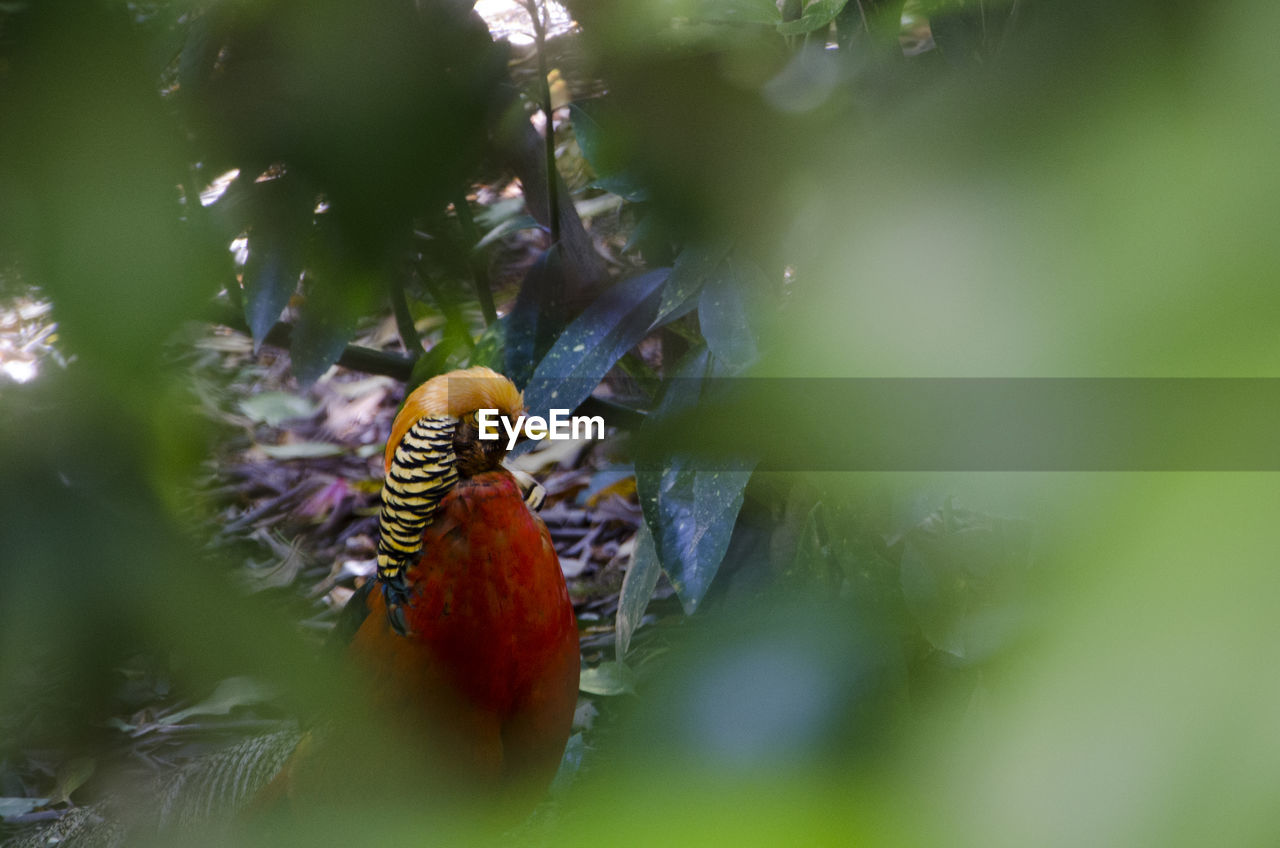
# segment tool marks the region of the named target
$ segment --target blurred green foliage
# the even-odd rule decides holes
[[[530,374],[593,386],[645,333],[665,324],[680,410],[697,409],[699,380],[731,376],[1273,376],[1277,369],[1275,94],[1274,4],[1164,2],[850,3],[589,3],[571,3],[589,68],[609,89],[574,125],[603,188],[626,197],[639,223],[635,247],[655,270],[599,292],[594,308],[560,296],[553,248],[512,317]],[[670,507],[645,509],[657,559],[707,609],[674,639],[669,663],[643,678],[561,809],[547,842],[623,844],[1201,845],[1273,843],[1277,754],[1275,476],[1261,474],[811,475],[707,486],[694,446],[670,444],[639,489]],[[303,281],[293,352],[300,376],[315,378],[336,359],[359,320],[394,297],[418,222],[468,248],[443,209],[486,166],[485,139],[509,112],[503,53],[450,3],[227,3],[4,4],[0,11],[0,262],[50,294],[75,364],[30,386],[0,386],[0,757],[35,745],[94,743],[128,654],[175,655],[193,682],[250,674],[279,684],[296,715],[351,690],[317,664],[281,613],[233,591],[181,516],[187,483],[211,438],[184,409],[182,371],[165,364],[164,341],[227,288],[259,343]],[[386,809],[327,809],[271,843],[450,841],[392,786]],[[935,49],[903,56],[894,20],[929,21]],[[199,191],[231,167],[242,175],[218,204],[199,206]],[[245,232],[250,246],[241,288],[226,244]],[[775,422],[795,413],[759,396],[758,414]]]

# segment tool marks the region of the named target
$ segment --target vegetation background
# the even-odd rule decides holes
[[[247,594],[216,486],[253,443],[275,448],[255,460],[351,481],[353,502],[370,502],[368,455],[347,444],[326,458],[271,428],[362,372],[412,383],[461,364],[491,363],[521,382],[532,411],[559,404],[605,415],[614,429],[606,446],[554,467],[590,478],[561,499],[566,510],[620,481],[612,560],[624,583],[580,592],[593,726],[583,726],[555,801],[511,841],[622,844],[1273,845],[1280,750],[1275,475],[1258,472],[846,472],[848,418],[838,398],[775,392],[799,377],[1276,377],[1278,323],[1276,5],[1262,2],[735,0],[568,4],[571,32],[510,51],[464,6],[440,1],[0,4],[0,296],[48,299],[65,368],[46,360],[38,379],[0,384],[0,808],[7,819],[119,793],[127,779],[344,695],[335,675],[318,664],[310,585]],[[460,837],[389,790],[387,809],[322,811],[271,844],[452,841]],[[194,705],[228,720],[199,724],[156,759],[130,759],[135,740]],[[715,416],[717,386],[735,377],[776,378],[746,383],[749,414],[709,434],[661,424]],[[225,401],[271,392],[295,397],[249,408],[229,433]],[[385,388],[359,441],[371,445],[399,393]],[[356,577],[326,548],[324,598]],[[790,466],[772,454],[796,441],[818,459]]]

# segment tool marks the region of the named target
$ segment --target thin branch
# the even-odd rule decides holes
[[[416,359],[398,354],[384,352],[365,347],[348,344],[336,363],[346,368],[364,373],[386,376],[407,383],[411,376]],[[603,398],[589,396],[575,409],[574,414],[602,417],[608,426],[624,430],[637,430],[647,417],[646,412]],[[228,307],[217,308],[210,320],[214,323],[223,325],[249,336],[249,330],[241,314]],[[265,344],[288,350],[293,329],[291,324],[282,321],[277,323],[263,340]]]
[[[389,295],[399,334],[406,351],[413,355],[419,354],[423,348],[422,342],[408,306],[403,280],[399,275],[390,275],[388,279]]]
[[[355,345],[347,345],[337,362],[341,366],[366,373],[387,376],[406,383],[410,378],[416,358]],[[282,321],[274,325],[264,339],[264,343],[285,350],[290,350],[293,325]],[[213,321],[249,335],[251,335],[242,313],[230,308],[221,308],[211,317]]]

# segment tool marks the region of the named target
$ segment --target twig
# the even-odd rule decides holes
[[[403,281],[399,275],[390,275],[388,279],[389,294],[399,334],[406,351],[415,356],[422,351],[422,342],[417,330],[408,306]]]
[[[338,365],[365,373],[391,377],[404,383],[410,379],[415,358],[355,345],[347,345],[338,360]],[[287,350],[291,347],[292,324],[282,321],[273,326],[264,339],[264,343]],[[248,335],[249,331],[242,314],[224,307],[214,314],[212,320]]]

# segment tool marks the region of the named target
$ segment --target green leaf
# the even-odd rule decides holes
[[[505,219],[495,226],[481,237],[472,250],[480,251],[510,233],[526,229],[538,229],[541,225],[530,215],[524,214]]]
[[[773,0],[704,0],[697,6],[697,14],[699,19],[710,22],[718,22],[738,24],[751,23],[774,25],[780,21],[781,13]]]
[[[300,385],[307,386],[319,379],[338,360],[355,331],[360,318],[372,311],[374,302],[371,276],[356,274],[333,263],[308,273],[304,286],[305,299],[299,311],[299,317],[292,336],[291,353],[294,373]]]
[[[538,365],[524,395],[529,414],[546,415],[552,407],[574,409],[596,388],[603,377],[620,358],[642,340],[651,327],[663,284],[671,271],[667,269],[659,269],[619,282],[605,292],[568,326]]]
[[[274,697],[274,692],[271,688],[248,677],[231,677],[220,682],[209,698],[193,706],[156,719],[158,724],[170,725],[179,723],[192,716],[225,715],[235,708],[260,703]]]
[[[748,463],[716,470],[694,467],[689,457],[677,456],[662,470],[637,469],[637,486],[647,525],[653,533],[659,558],[686,612],[692,614],[705,595],[723,560],[751,473]]]
[[[632,636],[638,627],[657,584],[661,569],[653,537],[646,524],[642,522],[635,536],[635,548],[624,578],[619,598],[615,627],[615,646],[616,656],[620,661],[628,650]]]
[[[804,13],[798,20],[778,23],[777,30],[782,36],[801,35],[830,25],[846,4],[847,0],[815,0],[805,7]]]
[[[696,306],[696,298],[709,275],[716,270],[728,252],[729,245],[721,243],[707,245],[689,245],[681,252],[675,263],[663,292],[661,303],[654,321],[655,326],[664,324],[685,314]]]
[[[570,786],[580,769],[586,749],[583,733],[579,732],[571,735],[565,746],[565,750],[556,774],[553,779],[549,794],[553,796],[558,796]]]
[[[253,338],[256,352],[267,334],[278,321],[282,311],[298,288],[314,214],[315,197],[298,187],[293,179],[282,177],[253,185],[250,190],[251,226],[248,241],[249,253],[244,270],[244,302],[245,318]]]
[[[613,174],[600,177],[592,182],[591,186],[621,197],[629,202],[641,202],[649,199],[649,192],[647,187],[641,183],[631,170],[627,169]]]
[[[703,287],[698,306],[699,324],[708,348],[715,357],[736,372],[753,364],[758,357],[757,345],[743,291],[756,284],[756,280],[749,276],[749,272],[738,274],[736,262],[727,258],[715,274],[710,277]]]
[[[751,474],[750,461],[710,461],[686,454],[641,457],[637,459],[637,490],[645,521],[653,536],[658,557],[687,614],[692,614],[706,594],[726,552]],[[688,410],[701,400],[701,380],[711,365],[710,353],[704,347],[688,356],[678,369],[658,410],[649,418],[646,427],[675,412]]]
[[[556,244],[540,255],[528,272],[522,282],[516,302],[511,312],[503,321],[506,345],[504,373],[521,389],[528,383],[536,364],[548,351],[565,324],[565,307],[564,302],[565,282],[560,250]]]
[[[584,157],[595,173],[600,176],[611,175],[622,170],[625,164],[609,135],[607,125],[609,121],[606,108],[596,101],[570,103],[570,116],[576,139]]]
[[[588,694],[604,696],[611,696],[634,693],[634,674],[623,662],[604,662],[595,667],[582,669],[580,676],[579,690]]]
[[[315,414],[319,408],[315,403],[304,397],[284,392],[263,392],[241,401],[239,405],[242,412],[253,421],[267,424],[271,426],[278,426],[285,421],[308,418]]]
[[[346,448],[339,444],[309,441],[310,442],[297,442],[280,445],[259,445],[258,447],[271,458],[284,460],[295,459],[317,458],[342,455],[346,452]]]

